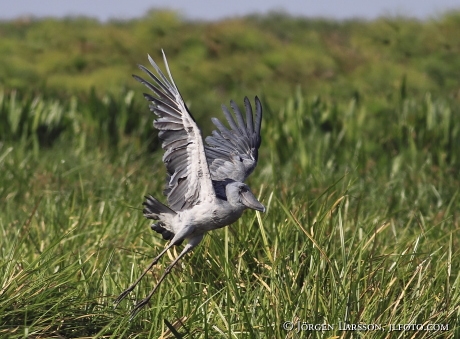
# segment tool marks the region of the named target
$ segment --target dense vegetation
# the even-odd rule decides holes
[[[208,23],[187,22],[171,12],[151,12],[143,19],[103,24],[85,18],[26,20],[0,23],[0,247],[0,338],[75,338],[79,337],[152,338],[294,338],[334,336],[376,338],[399,336],[422,338],[455,338],[460,336],[460,196],[460,95],[460,13],[452,13],[425,23],[398,17],[367,22],[354,21],[342,22],[293,18],[275,14]],[[268,208],[267,214],[248,212],[233,226],[210,233],[199,247],[176,268],[152,300],[150,306],[130,322],[127,315],[133,301],[146,295],[166,265],[177,254],[173,250],[131,296],[115,311],[111,301],[140,274],[145,264],[165,246],[162,240],[151,232],[140,211],[143,194],[161,195],[165,172],[148,108],[141,95],[143,88],[129,77],[139,62],[145,64],[147,52],[161,65],[160,48],[165,49],[175,81],[207,135],[209,116],[220,116],[219,105],[234,97],[241,106],[243,96],[260,95],[264,106],[263,139],[259,164],[249,184]],[[283,329],[284,322],[334,325],[334,329],[298,332]],[[391,324],[438,324],[442,330],[388,332]],[[382,330],[339,331],[339,322],[382,325]]]
[[[216,112],[216,107],[230,98],[239,98],[252,92],[262,93],[275,108],[281,106],[296,86],[300,85],[303,93],[315,94],[336,100],[357,96],[365,100],[371,100],[376,105],[399,92],[403,80],[407,85],[407,90],[416,95],[422,95],[428,91],[435,95],[458,97],[458,80],[460,76],[460,37],[458,33],[460,24],[460,12],[449,13],[435,21],[423,22],[401,18],[384,18],[374,21],[337,21],[296,19],[277,14],[260,17],[256,16],[210,23],[183,22],[176,14],[169,12],[151,12],[142,19],[102,24],[94,20],[82,18],[32,20],[28,19],[0,23],[0,83],[9,88],[25,89],[27,93],[74,94],[85,95],[92,86],[100,96],[108,92],[118,95],[123,88],[132,88],[136,85],[129,75],[138,71],[135,65],[146,62],[146,55],[150,54],[156,59],[160,58],[160,50],[164,49],[184,96],[193,99],[193,105],[206,115]]]

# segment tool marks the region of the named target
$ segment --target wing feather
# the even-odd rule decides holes
[[[225,105],[222,105],[221,107],[226,119],[230,126],[232,130],[238,130],[238,128],[232,115],[228,109]]]
[[[254,133],[253,115],[252,108],[250,102],[246,96],[244,100],[244,101],[246,112],[246,120],[248,133],[249,133],[248,137],[251,137]]]
[[[149,62],[156,71],[156,75],[142,65],[138,67],[154,81],[150,82],[136,75],[132,76],[152,91],[155,96],[148,94],[143,95],[150,103],[149,108],[157,117],[153,124],[155,128],[159,130],[158,136],[162,141],[162,147],[165,152],[163,159],[167,169],[167,183],[164,191],[171,209],[176,211],[187,209],[204,201],[215,199],[215,192],[212,184],[211,177],[207,162],[204,145],[200,130],[191,114],[188,110],[172,77],[164,52],[163,57],[169,80],[149,55]]]
[[[246,115],[246,122],[239,108],[234,101],[229,102],[234,113],[234,117],[224,104],[222,110],[230,128],[227,128],[221,121],[216,118],[212,118],[212,122],[218,128],[211,133],[213,134],[205,139],[207,145],[205,147],[207,160],[212,179],[214,181],[224,181],[228,179],[244,182],[257,165],[258,156],[258,152],[261,142],[261,138],[260,134],[262,118],[262,107],[259,99],[255,96],[255,101],[256,113],[254,118],[250,100],[246,97],[244,100]]]
[[[236,118],[238,123],[238,128],[240,132],[243,136],[248,136],[246,130],[247,126],[246,126],[241,113],[237,104],[232,100],[231,99],[230,104],[232,108],[235,113]]]

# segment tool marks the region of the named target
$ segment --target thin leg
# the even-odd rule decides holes
[[[118,298],[114,302],[115,309],[121,301],[130,293],[145,275],[153,266],[157,264],[160,259],[168,249],[169,249],[174,245],[182,242],[184,238],[195,229],[184,227],[181,231],[177,233],[165,249],[156,257],[154,259],[151,263],[138,279],[130,286],[120,294]]]
[[[145,275],[149,271],[151,270],[153,266],[157,264],[160,259],[168,249],[172,247],[174,243],[171,240],[171,242],[158,256],[154,258],[150,265],[144,271],[141,275],[135,282],[122,292],[114,302],[114,308],[116,308],[121,301],[132,291]]]
[[[203,235],[199,235],[189,240],[189,241],[182,251],[174,261],[167,267],[155,286],[148,296],[137,303],[132,311],[131,310],[130,319],[133,319],[140,310],[147,304],[162,282],[165,278],[171,271],[171,270],[181,258],[199,244],[203,237]]]

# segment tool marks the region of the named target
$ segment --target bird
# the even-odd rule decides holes
[[[149,89],[151,93],[143,93],[149,104],[150,111],[156,115],[153,125],[157,130],[164,154],[162,159],[166,167],[167,173],[166,187],[164,191],[169,207],[162,203],[151,195],[145,197],[143,213],[145,218],[154,220],[151,229],[169,241],[168,245],[158,254],[135,282],[122,292],[114,302],[115,307],[135,288],[142,279],[172,246],[180,246],[184,240],[188,240],[180,253],[167,267],[148,296],[136,303],[131,313],[131,319],[147,304],[162,282],[181,258],[201,242],[206,232],[227,226],[238,220],[247,208],[265,213],[266,208],[255,196],[245,181],[255,168],[258,161],[258,152],[261,142],[262,105],[258,97],[255,97],[255,116],[249,99],[244,97],[245,119],[235,101],[229,101],[234,114],[230,113],[226,106],[222,104],[222,110],[229,127],[216,118],[211,119],[217,129],[203,140],[201,131],[185,103],[172,77],[165,53],[162,49],[163,59],[168,78],[148,54],[148,59],[156,74],[141,65],[137,66],[151,79],[147,80],[136,75],[132,76]]]

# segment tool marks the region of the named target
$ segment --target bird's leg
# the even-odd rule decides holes
[[[152,267],[158,263],[159,259],[163,256],[166,251],[174,245],[174,244],[173,240],[168,245],[158,256],[154,258],[150,265],[144,271],[141,275],[135,282],[122,292],[114,302],[114,307],[116,308],[121,301],[131,292],[145,275],[149,271],[150,271]]]
[[[175,235],[168,245],[158,256],[154,258],[150,265],[144,271],[138,279],[118,296],[118,297],[114,302],[115,309],[121,301],[133,290],[140,281],[154,265],[156,265],[165,252],[171,248],[172,246],[182,242],[189,234],[193,232],[194,228],[184,227],[181,231],[176,234]]]
[[[136,304],[130,315],[130,319],[133,319],[140,310],[147,304],[162,282],[165,278],[171,271],[171,270],[184,255],[190,251],[199,244],[203,237],[203,233],[190,239],[189,241],[182,251],[174,261],[167,267],[155,286],[146,298],[143,299]]]

